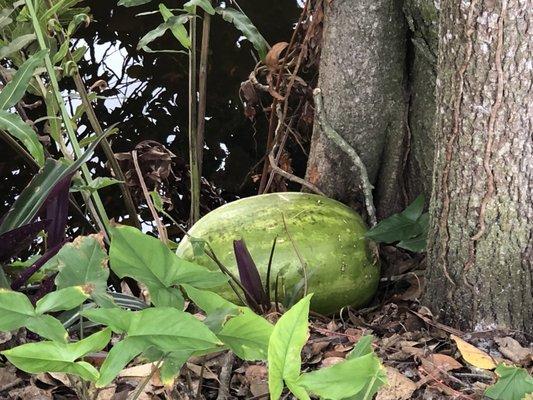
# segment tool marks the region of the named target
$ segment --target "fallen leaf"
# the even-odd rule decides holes
[[[422,358],[422,364],[428,373],[433,373],[446,372],[452,370],[459,369],[463,367],[463,365],[453,358],[449,356],[444,354],[436,353],[437,354],[432,354],[425,358]]]
[[[99,391],[97,395],[96,400],[117,400],[115,397],[116,388],[115,386],[111,386],[111,387],[104,388]]]
[[[491,356],[487,354],[487,353],[468,343],[462,339],[452,334],[450,337],[453,341],[454,340],[462,357],[470,364],[478,368],[490,370],[496,368],[496,364]]]
[[[263,395],[268,392],[268,374],[266,366],[262,365],[251,365],[246,368],[245,376],[249,384],[250,391],[253,396],[259,396]]]
[[[379,391],[375,400],[406,400],[411,399],[413,392],[417,389],[417,385],[410,379],[405,376],[396,369],[391,367],[386,367],[386,371],[388,384]]]
[[[520,363],[525,360],[531,357],[533,352],[529,349],[522,347],[519,342],[514,339],[510,337],[505,337],[503,338],[495,338],[495,342],[499,345],[499,349],[502,354],[510,360],[516,363]]]
[[[218,376],[211,371],[207,368],[204,368],[203,371],[201,366],[188,362],[186,365],[188,369],[194,373],[195,375],[200,376],[200,374],[202,374],[204,379],[217,380],[218,382]]]
[[[151,374],[153,368],[157,363],[153,362],[152,363],[142,364],[127,368],[123,370],[119,373],[118,377],[131,377],[142,378],[147,376]]]
[[[328,357],[324,359],[323,358],[321,365],[322,368],[325,368],[339,363],[344,361],[346,360],[342,357]]]

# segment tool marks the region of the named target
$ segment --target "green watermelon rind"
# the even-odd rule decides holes
[[[278,237],[272,265],[271,280],[271,292],[273,298],[275,278],[279,270],[284,270],[279,297],[289,296],[294,286],[302,283],[303,273],[302,264],[294,250],[293,241],[305,262],[308,279],[308,293],[314,293],[310,309],[323,314],[333,313],[345,306],[361,307],[369,302],[377,289],[380,274],[379,265],[372,255],[364,235],[367,229],[361,217],[352,209],[337,201],[318,195],[296,192],[266,194],[244,198],[227,204],[209,213],[198,221],[188,232],[191,238],[207,240],[223,264],[238,277],[238,273],[233,250],[233,240],[243,238],[265,282],[269,255],[274,237]],[[218,271],[218,267],[207,255],[195,256],[190,239],[186,236],[178,246],[177,256]],[[237,298],[228,284],[213,290],[227,299],[236,302]],[[288,236],[283,221],[284,217],[292,242]]]

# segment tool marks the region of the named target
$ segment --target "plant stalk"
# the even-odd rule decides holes
[[[66,130],[76,157],[80,157],[82,152],[77,139],[76,134],[70,122],[70,118],[63,99],[53,65],[50,58],[49,54],[45,55],[45,66],[48,73],[51,85],[63,119]],[[109,233],[109,220],[105,209],[96,189],[91,195],[96,210],[93,210],[93,216],[98,224],[103,227],[106,233]],[[43,32],[41,28],[37,14],[32,0],[24,0],[27,7],[32,21],[39,46],[43,50],[47,48]],[[84,179],[89,186],[92,181],[92,176],[86,164],[82,164],[81,169]]]
[[[190,28],[191,46],[189,50],[189,116],[188,120],[189,126],[189,151],[191,204],[190,205],[190,223],[191,227],[199,218],[200,202],[200,179],[198,145],[198,138],[197,121],[198,117],[197,108],[197,82],[196,59],[196,31],[197,27],[196,14],[196,8],[193,17],[190,21]]]
[[[121,181],[119,185],[124,201],[125,206],[131,221],[138,229],[142,228],[137,217],[137,211],[135,203],[128,187],[125,183],[125,176],[116,159],[110,144],[107,138],[103,138],[100,144],[105,155],[109,162],[112,171],[117,179]],[[81,100],[85,108],[88,119],[95,133],[100,137],[104,132],[90,101],[86,87],[80,74],[76,67],[73,75],[73,79]],[[59,45],[62,45],[66,39],[63,33],[59,33]],[[73,61],[72,53],[69,48],[67,55],[70,61]],[[47,0],[47,4],[51,9],[53,6],[53,0]]]
[[[205,130],[206,102],[207,80],[208,52],[209,54],[209,40],[211,20],[211,15],[204,11],[202,29],[202,38],[200,54],[199,77],[199,89],[198,122],[197,126],[198,132],[198,141],[197,145],[198,157],[198,168],[200,177],[202,173],[203,157],[203,153]]]

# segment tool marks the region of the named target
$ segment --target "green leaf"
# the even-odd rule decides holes
[[[208,288],[220,285],[227,281],[227,277],[219,272],[214,272],[202,267],[179,258],[165,245],[156,238],[146,235],[134,228],[124,226],[113,229],[111,233],[112,237],[110,251],[111,269],[120,277],[129,276],[143,283],[147,286],[154,304],[158,306],[174,306],[180,309],[183,305],[183,299],[179,290],[171,286],[182,284],[187,284],[199,288]]]
[[[371,382],[377,371],[382,369],[378,358],[373,354],[366,355],[349,359],[329,367],[320,369],[300,376],[298,383],[314,394],[323,398],[334,400],[344,399],[360,392]],[[386,374],[382,370],[382,377]]]
[[[364,235],[373,240],[386,243],[399,242],[397,246],[411,251],[420,252],[425,250],[429,224],[429,213],[422,214],[424,205],[424,196],[420,195],[402,212],[391,216],[381,221]]]
[[[352,350],[347,356],[347,359],[355,358],[363,356],[369,354],[373,352],[372,343],[374,337],[371,335],[365,335],[359,340]]]
[[[243,311],[244,307],[240,307],[226,300],[214,292],[196,289],[191,286],[183,284],[182,286],[188,296],[198,307],[206,312],[207,316],[204,322],[214,334],[220,332],[224,324],[231,316],[236,316]]]
[[[102,366],[101,372],[102,376],[96,384],[101,387],[106,386],[117,375],[124,366],[136,356],[149,348],[153,347],[164,353],[177,352],[192,352],[211,349],[222,344],[218,338],[201,322],[190,314],[174,308],[158,307],[129,313],[130,319],[125,338],[120,346],[115,345]],[[108,322],[117,315],[116,309],[97,309],[84,311],[82,315],[95,322],[104,323]],[[120,323],[120,333],[125,327],[125,323]]]
[[[108,258],[103,246],[102,237],[95,235],[89,236],[80,236],[71,243],[66,244],[53,259],[48,262],[45,266],[56,262],[59,272],[55,279],[55,283],[58,289],[62,289],[74,286],[82,286],[95,302],[102,307],[112,307],[114,304],[112,299],[106,292],[109,273],[107,265]]]
[[[19,369],[29,373],[56,372],[68,373],[76,375],[86,380],[95,381],[98,377],[98,371],[92,366],[85,362],[76,360],[91,352],[101,351],[110,340],[111,332],[108,328],[90,336],[76,343],[63,343],[47,341],[26,344],[1,352],[9,361]]]
[[[296,382],[300,374],[301,362],[301,351],[307,340],[308,336],[308,317],[310,301],[312,294],[305,297],[296,304],[279,319],[274,328],[269,341],[268,354],[269,376],[268,376],[271,399],[275,400],[279,399],[283,390],[283,381]]]
[[[402,210],[401,215],[413,221],[416,221],[422,214],[424,206],[425,200],[424,194],[420,194],[403,212]]]
[[[118,3],[119,6],[131,7],[146,4],[151,2],[153,0],[120,0]]]
[[[35,131],[26,123],[22,119],[18,114],[13,114],[4,110],[0,110],[0,129],[6,130],[11,135],[21,142],[36,161],[38,165],[42,166],[44,163],[44,150]]]
[[[499,364],[495,371],[499,377],[498,381],[487,389],[484,395],[491,399],[498,400],[523,400],[527,394],[533,393],[533,378],[526,369],[515,367],[517,366],[508,366],[503,364]]]
[[[72,286],[49,293],[39,300],[37,301],[35,310],[37,314],[43,314],[46,312],[54,312],[74,309],[84,302],[89,296],[90,292],[86,291],[91,289],[80,286]]]
[[[297,383],[292,381],[287,381],[286,383],[288,388],[290,391],[297,399],[302,400],[310,400],[309,394],[308,393],[305,388],[301,386]]]
[[[102,135],[98,140],[92,143],[82,156],[73,162],[62,160],[57,161],[50,158],[46,160],[43,168],[35,175],[30,183],[22,192],[16,200],[9,212],[2,221],[0,225],[0,234],[16,228],[32,221],[46,200],[51,190],[63,179],[73,174],[92,155],[95,148],[104,136]]]
[[[184,23],[179,23],[169,27],[174,36],[177,38],[181,45],[187,49],[189,49],[191,45],[191,41],[188,34],[187,30],[183,24]],[[163,18],[164,22],[166,22],[175,15],[163,4],[159,4],[159,10]]]
[[[141,338],[133,337],[128,337],[115,344],[108,354],[100,370],[100,376],[96,383],[96,388],[101,388],[109,385],[125,366],[138,355],[149,348],[150,346],[146,341]]]
[[[252,310],[244,308],[241,314],[230,318],[223,326],[217,335],[222,341],[226,345],[241,359],[251,361],[267,359],[269,340],[273,330],[273,325],[262,317],[254,313]]]
[[[48,315],[38,315],[26,295],[13,291],[4,289],[0,289],[0,331],[11,331],[25,326],[29,330],[36,333],[45,338],[57,341],[61,341],[65,342],[67,338],[67,333],[61,323],[53,317]]]
[[[59,342],[66,342],[68,338],[68,334],[60,321],[53,317],[49,315],[38,315],[28,319],[25,324],[26,328],[31,331],[36,333],[44,338],[54,341]]]
[[[83,185],[75,186],[74,190],[78,191],[85,190],[89,192],[93,192],[101,189],[115,184],[122,183],[122,181],[109,177],[97,177],[88,185]]]
[[[399,247],[410,251],[417,252],[422,252],[426,250],[427,244],[427,233],[425,233],[410,239],[400,241],[397,245]]]
[[[160,369],[160,378],[162,383],[167,387],[174,381],[175,377],[179,374],[182,367],[193,354],[192,352],[174,352],[168,354],[164,359],[163,363]]]
[[[48,51],[49,50],[41,50],[35,54],[23,63],[14,75],[10,82],[7,83],[0,93],[0,109],[6,110],[14,106],[22,99],[36,68],[43,64],[44,58]]]
[[[190,300],[206,313],[208,315],[216,312],[221,309],[225,309],[232,310],[230,309],[238,310],[241,308],[234,304],[223,298],[219,295],[213,292],[202,290],[197,289],[189,285],[185,284],[181,284],[186,293]]]
[[[5,58],[16,52],[18,52],[36,39],[36,35],[33,33],[22,35],[14,39],[6,45],[0,47],[0,59]]]
[[[378,242],[391,243],[396,241],[407,240],[422,233],[422,230],[418,223],[407,218],[399,214],[395,214],[381,221],[367,232],[365,236]]]
[[[128,331],[135,314],[129,311],[118,308],[109,308],[105,309],[91,309],[83,310],[80,314],[94,322],[96,322],[110,327],[115,332],[121,334],[125,333]]]
[[[35,312],[34,308],[26,295],[10,290],[0,289],[0,331],[10,331],[22,327],[30,317],[35,316]]]
[[[137,49],[150,50],[148,45],[156,39],[164,35],[168,29],[172,29],[176,30],[176,33],[180,32],[179,26],[184,24],[189,21],[189,16],[185,14],[181,14],[183,15],[169,17],[166,21],[158,26],[154,29],[150,31],[141,38],[137,46]],[[188,46],[186,46],[182,43],[186,48],[190,48],[190,41]],[[177,37],[181,44],[180,35],[180,37]]]
[[[195,8],[198,7],[202,8],[205,12],[211,15],[215,15],[215,10],[212,5],[210,0],[190,0],[184,4],[184,9],[188,11],[189,13],[196,14],[196,12]]]
[[[238,10],[231,8],[225,8],[217,7],[216,12],[221,15],[223,19],[233,24],[237,29],[241,31],[246,38],[251,42],[258,53],[261,60],[263,60],[268,52],[269,48],[268,42],[264,38],[246,15]]]

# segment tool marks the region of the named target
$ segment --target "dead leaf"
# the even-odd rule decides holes
[[[519,342],[514,339],[510,337],[506,337],[502,338],[494,338],[495,342],[499,345],[499,349],[502,354],[510,360],[516,363],[520,363],[529,358],[533,355],[533,350],[522,347]]]
[[[117,400],[115,397],[116,388],[115,386],[111,386],[111,387],[104,388],[99,391],[97,395],[96,400]]]
[[[288,42],[279,42],[272,46],[272,47],[267,54],[265,58],[265,64],[270,70],[275,71],[279,68],[280,60],[280,55],[288,46]]]
[[[487,353],[468,343],[462,339],[452,334],[450,338],[455,341],[459,351],[466,362],[478,368],[491,370],[495,368],[496,364],[491,356],[487,354]]]
[[[119,373],[118,377],[126,377],[143,378],[151,374],[152,370],[157,363],[155,362],[150,363],[138,365],[124,369]]]
[[[325,368],[339,363],[344,361],[345,359],[342,357],[328,357],[324,359],[323,358],[321,365],[322,368]]]
[[[433,374],[437,374],[441,372],[447,372],[451,370],[459,369],[464,366],[456,360],[450,356],[444,354],[436,353],[437,354],[432,354],[425,358],[421,359],[423,367],[428,373]]]
[[[379,391],[375,400],[406,400],[411,399],[413,392],[417,389],[417,385],[411,380],[405,376],[396,369],[391,367],[386,367],[386,369],[388,384]]]
[[[250,391],[253,396],[260,396],[268,392],[268,374],[266,366],[262,365],[251,365],[246,368],[245,376],[249,384]]]
[[[203,371],[201,366],[188,362],[186,365],[188,369],[194,373],[195,375],[200,376],[200,374],[202,374],[204,379],[217,380],[218,382],[218,376],[212,372],[212,371],[207,368],[204,368]]]

